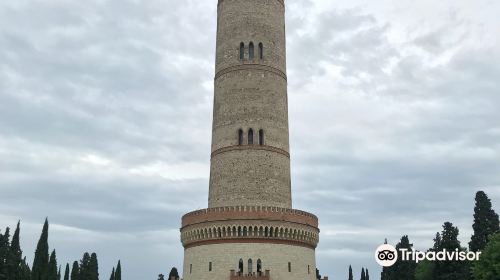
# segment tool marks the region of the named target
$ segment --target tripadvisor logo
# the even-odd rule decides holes
[[[434,252],[434,251],[425,252],[413,250],[409,250],[405,248],[399,248],[399,253],[394,246],[387,244],[383,244],[376,249],[375,254],[375,258],[378,264],[384,267],[389,267],[395,264],[399,255],[401,261],[413,261],[417,263],[424,260],[431,261],[475,261],[479,260],[481,252],[466,252],[457,250],[451,251],[444,249],[441,251]]]

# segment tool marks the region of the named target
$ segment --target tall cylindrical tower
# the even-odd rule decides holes
[[[209,207],[251,205],[274,206],[291,208],[289,142],[287,96],[284,4],[282,0],[219,0],[218,13],[216,57],[216,67],[212,140],[212,151],[209,196]]]
[[[208,208],[186,214],[182,217],[181,240],[185,250],[184,255],[183,280],[233,280],[253,278],[264,280],[294,280],[315,279],[315,251],[318,241],[319,233],[317,216],[306,212],[292,209],[291,192],[287,96],[285,25],[285,11],[284,0],[218,0],[216,60],[210,177]]]

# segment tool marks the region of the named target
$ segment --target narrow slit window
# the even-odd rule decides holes
[[[248,132],[248,143],[249,145],[253,145],[253,129],[250,128]]]
[[[192,264],[190,264],[189,272],[191,275],[192,271]]]
[[[239,59],[242,60],[244,59],[244,54],[245,46],[243,42],[240,43],[239,55]]]
[[[239,129],[238,134],[238,145],[242,145],[243,143],[243,130],[241,129]]]
[[[249,58],[250,60],[254,59],[254,46],[253,42],[250,42],[249,45]]]
[[[260,129],[259,132],[259,145],[264,145],[264,133],[263,129]]]
[[[262,60],[263,58],[263,44],[261,43],[259,43],[259,59]]]
[[[291,262],[288,262],[288,272],[291,272]]]
[[[209,262],[209,271],[212,271],[212,262]]]

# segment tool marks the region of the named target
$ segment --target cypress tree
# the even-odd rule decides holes
[[[97,280],[99,279],[98,266],[98,262],[96,253],[92,253],[90,258],[89,269],[90,280]]]
[[[349,265],[349,271],[348,280],[353,280],[353,274],[351,265]]]
[[[369,280],[369,272],[367,268],[366,271],[366,280]]]
[[[80,280],[80,270],[79,265],[77,261],[74,261],[72,266],[71,275],[71,280]]]
[[[110,280],[115,280],[115,269],[113,266],[112,271],[110,276]]]
[[[469,243],[469,250],[475,252],[480,251],[485,248],[488,241],[488,237],[492,234],[499,232],[499,217],[497,213],[492,209],[492,205],[490,200],[486,194],[482,190],[476,193],[475,199],[474,216],[473,230],[473,234]]]
[[[56,261],[56,252],[57,251],[53,250],[50,256],[49,263],[47,278],[49,280],[58,280],[57,259]]]
[[[26,258],[25,256],[20,265],[21,267],[20,271],[20,275],[19,279],[24,280],[30,280],[31,278],[31,271],[29,266],[26,260]]]
[[[20,278],[21,272],[22,252],[20,248],[20,223],[18,220],[17,226],[12,239],[9,251],[9,255],[7,263],[7,278],[16,280]]]
[[[121,280],[121,264],[119,259],[115,272],[115,280]]]
[[[462,261],[440,261],[434,263],[433,280],[464,280],[469,279],[469,267],[467,263]],[[458,239],[459,231],[457,227],[454,227],[452,223],[446,222],[443,226],[443,230],[439,238],[436,238],[434,247],[438,249],[437,251],[440,251],[444,249],[448,251],[454,251],[458,248],[458,252],[466,250],[460,246],[460,242]]]
[[[49,252],[48,241],[48,219],[46,219],[44,224],[40,238],[38,242],[33,263],[31,280],[48,280],[49,260],[49,255],[48,250]]]
[[[66,266],[63,280],[69,280],[70,274],[70,270],[69,263],[67,263]]]
[[[79,275],[80,279],[78,280],[91,280],[91,276],[90,261],[91,258],[89,253],[87,252],[85,252],[80,262],[80,268],[79,266],[80,271]]]
[[[361,276],[360,280],[366,280],[366,277],[364,268],[362,268],[361,275]]]
[[[7,227],[3,235],[0,232],[0,280],[8,280],[8,270],[7,266],[10,246],[9,245],[10,233],[10,229],[11,228]]]

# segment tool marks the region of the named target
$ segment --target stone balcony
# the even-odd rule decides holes
[[[255,273],[257,272],[252,273],[244,274],[240,272],[235,272],[235,270],[231,270],[230,273],[230,280],[270,280],[270,271],[266,269],[264,273],[260,272]]]

